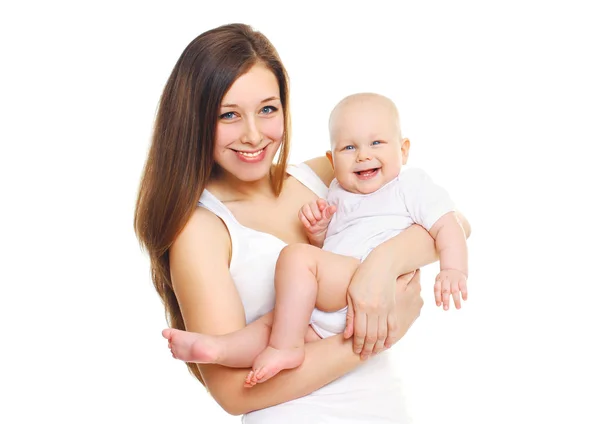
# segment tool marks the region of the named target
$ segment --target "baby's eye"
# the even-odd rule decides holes
[[[343,147],[342,151],[343,150],[350,150],[354,149],[354,146],[350,145]]]
[[[376,140],[372,142],[372,145],[377,145],[381,144],[381,141],[377,140]]]

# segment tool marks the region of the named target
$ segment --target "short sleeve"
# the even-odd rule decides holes
[[[402,171],[398,178],[400,195],[404,201],[409,214],[415,223],[419,224],[429,231],[433,226],[443,215],[456,210],[455,206],[448,193],[444,188],[435,183],[426,172],[418,168],[411,168]]]

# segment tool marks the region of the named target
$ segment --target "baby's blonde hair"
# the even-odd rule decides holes
[[[337,103],[330,113],[329,124],[330,142],[333,143],[335,124],[340,114],[342,114],[346,107],[357,103],[378,102],[390,108],[393,113],[399,132],[399,138],[402,139],[400,128],[400,121],[398,109],[393,101],[387,97],[377,93],[365,92],[357,93],[347,96]]]

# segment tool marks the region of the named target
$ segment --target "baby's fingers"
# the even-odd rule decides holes
[[[457,310],[461,308],[460,294],[459,283],[456,281],[452,283],[451,290],[452,295],[454,302],[455,307]]]
[[[330,220],[335,212],[336,210],[336,206],[334,205],[330,205],[324,209],[323,214],[324,219]]]
[[[437,306],[439,307],[442,303],[442,289],[441,278],[439,277],[435,279],[434,289],[434,293],[436,305]]]
[[[310,223],[303,213],[300,213],[299,216],[299,218],[305,228],[308,229],[312,226],[311,225]]]
[[[462,298],[465,302],[466,301],[468,297],[468,293],[466,280],[463,280],[459,282],[459,288],[462,294]]]
[[[313,216],[315,219],[317,221],[322,219],[322,216],[321,211],[319,207],[318,202],[311,202],[309,205],[311,211]]]
[[[317,206],[320,211],[324,211],[327,207],[328,206],[327,201],[321,198],[317,200]]]
[[[442,301],[444,310],[448,310],[449,308],[450,299],[451,287],[450,282],[448,278],[444,277],[441,282],[442,292]]]
[[[309,226],[315,225],[317,221],[313,213],[309,204],[306,204],[301,208],[300,213],[302,217],[303,215],[305,219],[309,222]]]

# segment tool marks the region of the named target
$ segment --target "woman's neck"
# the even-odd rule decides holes
[[[269,198],[276,197],[273,190],[270,175],[265,176],[259,180],[255,181],[243,181],[228,173],[224,172],[222,175],[209,182],[207,189],[217,192],[216,193],[222,202],[249,200],[268,197]]]

